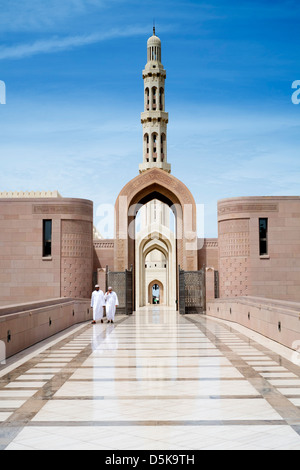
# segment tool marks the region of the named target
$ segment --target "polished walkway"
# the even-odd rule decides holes
[[[156,307],[142,310],[131,317],[118,317],[115,324],[80,325],[8,361],[0,370],[0,450],[60,449],[153,450],[239,449],[300,449],[300,369],[297,354],[242,328],[236,329],[225,323],[199,315],[181,317],[172,310]]]

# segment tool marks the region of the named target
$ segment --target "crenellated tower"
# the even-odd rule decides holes
[[[168,113],[165,112],[165,86],[166,72],[161,62],[161,40],[156,36],[154,27],[152,36],[148,39],[147,46],[147,63],[143,72],[144,88],[144,112],[141,113],[141,120],[143,128],[143,163],[139,165],[139,169],[140,173],[155,167],[160,168],[169,173],[171,172],[171,165],[167,163],[167,135]]]

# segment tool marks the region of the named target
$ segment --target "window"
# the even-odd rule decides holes
[[[150,99],[149,98],[149,88],[146,88],[145,91],[146,107],[147,110],[149,110]]]
[[[43,223],[43,257],[51,257],[52,255],[52,220],[44,220]]]
[[[159,93],[159,104],[160,108],[159,108],[162,112],[163,110],[163,99],[164,89],[162,88],[160,88]]]
[[[259,232],[260,256],[268,255],[268,219],[266,218],[260,218],[259,221]]]

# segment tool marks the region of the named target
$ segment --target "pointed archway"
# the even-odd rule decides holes
[[[186,186],[178,179],[162,170],[157,168],[153,168],[142,173],[125,185],[118,197],[115,206],[115,250],[114,267],[116,271],[124,271],[132,266],[135,268],[135,238],[136,234],[135,227],[135,219],[139,209],[143,205],[154,199],[156,199],[167,204],[172,210],[175,215],[176,223],[176,265],[187,271],[198,271],[196,205],[193,196]]]
[[[145,234],[143,233],[136,239],[136,248],[135,269],[136,277],[135,281],[136,291],[136,305],[141,307],[148,304],[148,284],[153,280],[159,280],[163,286],[165,305],[176,308],[176,283],[177,272],[175,243],[174,234],[164,227],[159,227],[163,230],[153,230],[157,227],[154,225],[149,233]],[[163,266],[156,267],[153,263],[147,263],[147,257],[155,251],[159,252],[164,258]]]
[[[159,298],[159,305],[163,305],[165,304],[164,293],[164,286],[162,282],[157,279],[155,279],[150,282],[148,286],[148,304],[152,305],[154,304],[153,299],[153,288],[155,288],[157,286],[159,293],[158,300]]]

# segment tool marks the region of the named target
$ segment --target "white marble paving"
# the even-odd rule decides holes
[[[141,379],[146,378],[151,379],[170,379],[174,378],[179,379],[188,378],[193,379],[197,377],[201,379],[216,378],[243,378],[243,376],[236,368],[230,367],[203,366],[187,367],[165,366],[157,364],[156,365],[137,368],[119,368],[116,370],[112,367],[108,368],[102,367],[98,367],[80,368],[73,374],[70,380],[75,380],[120,379]]]
[[[284,417],[286,406],[288,416],[293,415],[293,424],[300,427],[300,369],[289,367],[287,360],[283,366],[282,358],[289,358],[287,350],[282,357],[276,344],[253,336],[253,332],[237,329],[231,324],[229,332],[227,323],[200,316],[181,317],[175,312],[156,307],[143,310],[113,326],[105,324],[86,325],[71,333],[62,335],[63,344],[52,338],[51,349],[43,348],[34,364],[22,357],[23,368],[10,382],[0,385],[0,426],[5,423],[6,429],[14,415],[17,419],[19,407],[30,410],[30,403],[35,410],[14,438],[7,443],[6,450],[188,450],[207,449],[262,450],[281,449],[300,450],[300,436]],[[81,359],[78,366],[72,360]],[[273,390],[270,401],[268,393]],[[19,419],[24,419],[24,410]]]
[[[113,397],[124,396],[143,397],[154,396],[165,397],[163,395],[179,397],[182,395],[189,395],[193,397],[212,395],[220,395],[218,396],[231,395],[258,396],[259,394],[252,385],[245,380],[218,381],[210,380],[201,382],[193,381],[185,381],[181,382],[175,381],[158,381],[149,380],[145,381],[133,381],[111,382],[92,382],[78,381],[75,383],[71,381],[65,383],[55,395],[55,397],[89,397],[98,396]]]
[[[300,450],[299,435],[290,426],[261,426],[257,425],[249,426],[235,426],[225,425],[223,426],[207,426],[203,427],[187,426],[183,428],[179,426],[163,426],[159,427],[155,426],[144,427],[140,426],[117,426],[102,428],[97,428],[85,426],[81,427],[54,426],[49,427],[25,428],[8,447],[7,450],[58,450],[62,449],[71,450],[75,449],[82,450],[132,450],[134,441],[134,449],[139,450],[248,450]]]
[[[169,399],[165,401],[159,400],[121,400],[116,401],[102,400],[96,401],[92,400],[60,400],[47,403],[39,413],[33,418],[32,422],[57,421],[85,421],[93,422],[110,421],[175,421],[181,420],[188,421],[195,421],[234,420],[281,420],[280,415],[263,399],[258,399],[254,402],[250,399],[235,399],[233,407],[232,399],[225,399],[221,401],[206,399],[198,400],[182,399],[181,401]]]

